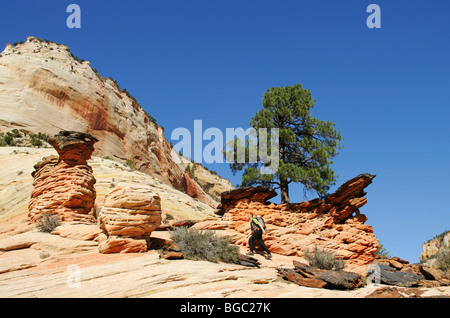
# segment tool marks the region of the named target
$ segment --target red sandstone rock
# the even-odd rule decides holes
[[[190,177],[188,172],[186,170],[184,173],[184,178],[182,181],[182,185],[184,190],[186,194],[200,201],[201,202],[205,203],[212,207],[216,207],[217,203],[205,192],[197,182]]]
[[[245,202],[257,202],[264,203],[271,198],[275,197],[277,195],[276,191],[268,187],[262,186],[256,187],[249,187],[236,189],[227,191],[222,193],[221,198],[221,203],[218,207],[216,214],[222,215],[225,211],[229,210],[232,206],[237,204],[242,201]]]
[[[266,204],[266,199],[272,196],[272,192],[265,188],[246,188],[225,192],[222,197],[222,203],[223,215],[222,220],[228,229],[235,231],[234,242],[240,245],[247,246],[248,242],[245,237],[249,232],[249,226],[246,215],[250,212],[261,215],[265,220],[267,227],[264,237],[265,244],[273,253],[302,256],[306,250],[315,245],[322,249],[332,250],[339,257],[345,260],[347,265],[354,266],[364,265],[370,263],[374,260],[374,255],[380,246],[371,226],[363,223],[367,221],[367,216],[360,214],[359,210],[366,202],[364,188],[370,184],[375,176],[367,174],[362,174],[346,182],[334,193],[324,200],[316,199],[304,202],[279,205],[271,204]],[[196,226],[204,229],[208,228],[208,224],[200,222]],[[221,228],[216,221],[213,227]],[[258,190],[263,192],[258,194]]]
[[[170,252],[168,253],[163,255],[163,258],[168,260],[172,260],[183,259],[184,256],[183,253],[179,252]]]
[[[93,146],[97,139],[88,134],[78,132],[62,131],[48,141],[55,148],[58,153],[59,157],[53,156],[47,157],[35,165],[35,171],[31,174],[34,178],[34,187],[29,205],[29,217],[34,223],[43,213],[58,214],[63,221],[76,221],[95,222],[95,219],[89,214],[93,208],[96,195],[94,186],[96,182],[92,172],[92,168],[86,163],[94,150]]]
[[[147,242],[141,238],[140,240],[128,238],[111,237],[99,243],[99,252],[103,254],[116,253],[139,253],[147,251]]]
[[[109,237],[98,246],[101,253],[136,252],[142,252],[147,250],[147,244],[141,243],[149,241],[151,233],[161,224],[161,198],[148,186],[138,184],[124,183],[118,183],[105,198],[104,204],[99,214],[99,220],[100,226]]]
[[[0,131],[15,129],[31,132],[40,132],[52,135],[62,130],[77,130],[81,127],[98,139],[94,155],[98,157],[107,157],[124,162],[130,159],[137,170],[148,174],[177,189],[184,189],[186,181],[184,176],[185,166],[164,135],[164,129],[156,124],[154,120],[137,102],[128,92],[122,91],[116,83],[97,74],[88,61],[82,62],[76,61],[66,45],[40,41],[34,37],[28,37],[25,43],[13,47],[8,45],[2,55],[0,68],[3,72],[0,84]],[[217,203],[198,186],[198,192],[203,193],[198,200],[215,207]],[[208,174],[216,180],[220,178],[205,171],[201,174]],[[224,183],[226,188],[233,185]],[[13,77],[12,74],[21,74]]]
[[[327,283],[321,280],[312,278],[306,278],[301,275],[294,270],[290,269],[279,269],[280,274],[284,277],[290,281],[295,283],[301,286],[313,288],[321,288],[326,287]]]

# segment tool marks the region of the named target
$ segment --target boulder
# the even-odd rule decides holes
[[[236,263],[240,265],[252,267],[257,267],[259,268],[261,264],[260,263],[257,259],[247,255],[244,255],[240,254]]]
[[[168,251],[180,252],[180,248],[170,240],[156,237],[150,237],[149,241],[149,245],[151,249],[160,249]]]
[[[147,251],[147,242],[142,239],[138,239],[115,237],[110,237],[105,240],[100,242],[98,247],[100,253],[104,254],[115,253],[138,253]]]
[[[405,298],[398,290],[398,289],[391,287],[383,287],[376,290],[365,297],[366,298]]]
[[[183,253],[179,252],[169,252],[163,255],[164,260],[165,259],[170,260],[175,260],[182,259],[184,258]]]
[[[352,290],[363,286],[364,284],[361,276],[356,273],[340,270],[323,270],[315,268],[305,264],[294,261],[294,269],[278,269],[279,273],[285,278],[299,285],[307,287],[320,288],[344,290]]]
[[[438,281],[442,280],[443,276],[443,273],[439,270],[438,269],[425,266],[420,266],[420,271],[423,276],[428,280],[434,280]]]
[[[414,274],[410,272],[405,272],[397,271],[396,269],[384,264],[379,264],[380,283],[388,285],[394,285],[400,287],[415,287],[419,286],[421,281],[425,279],[425,277],[421,275]]]
[[[352,290],[360,287],[364,284],[361,276],[353,272],[349,272],[341,270],[329,270],[322,273],[318,273],[315,277],[320,280],[326,282],[326,288],[331,289],[348,290]]]
[[[300,286],[308,287],[313,288],[324,288],[327,284],[327,283],[321,280],[312,278],[307,278],[303,276],[294,270],[290,269],[279,268],[278,271],[284,278]]]
[[[107,241],[113,241],[110,243],[103,243],[99,249],[101,253],[122,252],[141,252],[147,250],[147,245],[142,243],[150,241],[150,235],[161,223],[161,197],[148,186],[138,184],[126,183],[118,183],[105,198],[104,204],[99,214],[99,219],[100,227],[108,237]],[[123,239],[123,243],[117,243]],[[133,243],[133,240],[139,241]]]
[[[63,222],[60,226],[56,227],[50,234],[55,234],[65,238],[76,240],[86,241],[95,240],[102,231],[97,224],[80,224],[73,222]]]

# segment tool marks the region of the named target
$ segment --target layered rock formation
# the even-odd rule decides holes
[[[217,175],[215,171],[211,171],[204,167],[200,164],[194,163],[187,159],[183,157],[182,160],[182,164],[185,170],[189,169],[190,173],[198,184],[216,201],[220,201],[221,195],[223,192],[235,189],[235,188],[230,181],[221,177]]]
[[[249,202],[253,202],[264,203],[277,195],[276,191],[265,186],[258,186],[256,187],[249,187],[232,190],[226,191],[222,193],[221,198],[221,202],[217,208],[216,214],[223,215],[227,211],[231,209],[239,203],[239,201],[244,200]]]
[[[182,185],[185,190],[185,193],[191,197],[196,199],[209,205],[213,207],[217,206],[217,204],[212,197],[205,192],[198,183],[189,176],[188,172],[184,171],[184,181]]]
[[[346,182],[334,193],[323,200],[317,199],[296,204],[284,204],[278,205],[264,202],[275,194],[264,188],[251,188],[239,189],[224,193],[218,214],[223,214],[221,222],[211,221],[195,224],[199,228],[224,229],[233,229],[228,234],[233,236],[236,243],[244,246],[248,244],[246,236],[249,232],[249,226],[246,215],[251,212],[255,215],[262,215],[267,225],[266,234],[264,238],[266,244],[272,252],[284,255],[292,255],[303,256],[305,251],[310,251],[316,244],[319,248],[330,250],[353,266],[368,264],[374,260],[374,255],[380,246],[371,226],[364,224],[368,218],[358,210],[366,203],[364,188],[370,184],[375,176],[368,174],[362,174]]]
[[[63,221],[78,221],[95,222],[94,217],[89,214],[94,206],[96,194],[95,187],[96,180],[93,175],[93,171],[87,162],[94,150],[94,144],[98,140],[89,134],[71,131],[62,131],[48,141],[55,148],[58,153],[59,157],[53,155],[44,158],[34,166],[35,170],[32,174],[34,180],[33,184],[34,188],[32,192],[28,208],[29,210],[28,216],[33,223],[45,213],[54,214],[58,214]]]
[[[447,231],[443,233],[430,240],[422,245],[422,251],[420,255],[420,260],[421,262],[425,262],[430,260],[434,258],[438,253],[442,246],[450,246],[450,231]]]
[[[14,46],[8,44],[0,56],[0,131],[9,131],[15,128],[25,132],[55,134],[62,130],[76,130],[91,134],[98,139],[94,155],[100,157],[108,157],[123,163],[130,160],[138,171],[145,172],[174,187],[186,191],[186,184],[183,165],[164,136],[163,128],[157,126],[132,96],[125,90],[121,90],[117,84],[111,79],[104,78],[91,68],[90,63],[74,57],[67,46],[41,40],[34,37],[28,37],[25,43]],[[215,207],[217,203],[208,196],[198,184],[194,183],[199,199]]]
[[[99,252],[104,253],[131,252],[145,252],[152,232],[161,224],[161,197],[153,191],[151,187],[143,185],[127,183],[118,183],[105,198],[104,204],[99,214],[99,220],[100,226],[108,236],[107,239],[102,240],[99,245]]]

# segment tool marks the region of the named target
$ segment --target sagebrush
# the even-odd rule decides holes
[[[52,232],[55,228],[61,224],[61,221],[58,215],[53,215],[49,213],[44,213],[37,221],[36,226],[39,231],[48,233]]]
[[[310,266],[320,269],[329,270],[340,270],[344,268],[345,264],[343,260],[338,258],[334,253],[324,250],[320,250],[315,244],[311,253],[309,251],[305,251],[305,255],[308,261]]]
[[[170,232],[171,239],[180,249],[183,254],[184,258],[194,260],[205,260],[216,263],[220,261],[230,263],[236,262],[239,255],[239,247],[233,244],[231,238],[217,235],[214,231],[208,230],[203,231],[195,228],[179,227],[171,231]]]

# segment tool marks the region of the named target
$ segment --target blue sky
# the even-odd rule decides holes
[[[344,148],[335,159],[334,168],[339,177],[334,190],[341,184],[360,173],[370,173],[378,175],[367,189],[368,204],[362,208],[380,241],[392,254],[413,262],[418,261],[422,243],[450,228],[449,199],[450,91],[450,1],[355,0],[277,1],[224,0],[106,1],[6,1],[0,0],[0,48],[31,35],[68,45],[74,54],[86,60],[104,76],[115,78],[122,88],[126,88],[165,129],[167,138],[176,127],[193,128],[194,120],[202,119],[204,128],[247,128],[251,118],[262,106],[261,101],[264,93],[269,87],[292,85],[300,82],[318,100],[312,114],[320,119],[333,121],[345,139]],[[81,6],[81,29],[68,29],[66,8],[71,2]],[[381,7],[381,29],[368,29],[366,8],[373,2]],[[206,165],[236,184],[240,182],[240,176],[233,176],[226,164]],[[302,186],[291,188],[291,201],[304,201]]]

